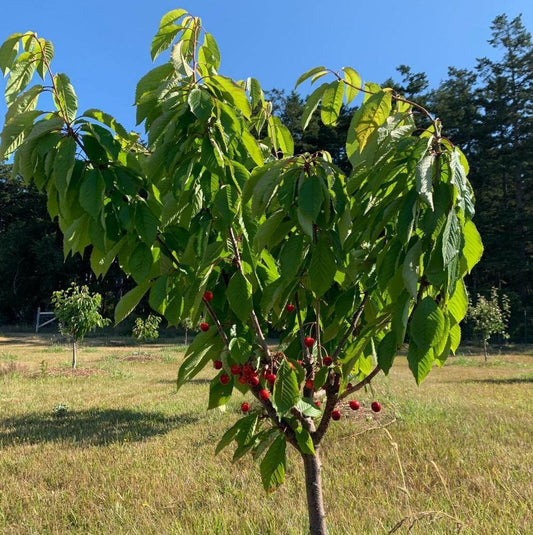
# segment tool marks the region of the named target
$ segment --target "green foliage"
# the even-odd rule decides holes
[[[475,305],[470,304],[468,308],[467,319],[473,323],[474,331],[479,334],[484,344],[485,350],[492,335],[499,334],[505,338],[509,337],[507,330],[507,326],[510,314],[510,299],[504,294],[500,295],[498,289],[494,287],[491,288],[490,297],[487,298],[478,294]]]
[[[381,369],[387,373],[408,331],[411,338],[409,362],[417,383],[426,376],[435,361],[442,363],[459,342],[462,279],[478,260],[483,249],[473,223],[473,195],[467,179],[468,169],[463,155],[441,134],[441,125],[426,110],[375,84],[361,82],[355,70],[346,67],[341,74],[319,67],[299,79],[330,79],[313,92],[302,109],[304,127],[319,119],[327,126],[348,121],[343,169],[336,165],[327,149],[294,154],[296,143],[255,80],[235,81],[218,73],[220,54],[212,35],[202,32],[201,20],[178,9],[163,17],[151,49],[153,59],[170,48],[169,61],[154,68],[139,81],[136,92],[137,120],[145,126],[147,145],[118,125],[110,115],[92,111],[76,116],[76,96],[65,75],[53,75],[47,62],[45,72],[56,81],[53,110],[36,114],[11,108],[31,79],[27,73],[13,74],[17,65],[35,65],[23,55],[3,54],[1,67],[11,70],[7,96],[12,114],[4,127],[0,155],[14,154],[14,170],[47,191],[51,215],[57,216],[64,235],[64,253],[83,254],[91,245],[91,262],[99,276],[116,260],[137,285],[118,302],[114,321],[121,322],[148,293],[150,305],[173,326],[186,320],[202,325],[178,373],[178,388],[214,360],[221,371],[211,380],[208,409],[224,406],[237,391],[254,395],[258,404],[223,437],[218,449],[236,441],[235,460],[248,452],[261,459],[261,480],[268,491],[284,482],[287,442],[303,454],[312,455],[328,427],[333,407],[348,394],[347,383],[361,387]],[[306,383],[316,378],[328,398],[323,413],[315,403],[317,393]],[[342,102],[351,102],[361,89],[366,97],[350,118]],[[274,352],[265,341],[269,330],[280,331],[280,345]],[[430,126],[419,129],[413,117],[413,110],[422,111]],[[332,367],[322,366],[326,354],[334,361]],[[34,44],[37,35],[30,33],[23,39]]]
[[[161,317],[149,314],[147,318],[145,319],[139,317],[135,319],[134,325],[132,329],[132,334],[133,338],[141,342],[152,341],[157,340],[159,336],[159,328],[161,321]]]
[[[99,312],[101,305],[101,294],[91,294],[87,286],[78,287],[74,282],[68,289],[53,292],[52,303],[54,307],[54,313],[58,320],[61,333],[66,336],[77,342],[82,340],[88,332],[98,327],[103,327],[110,322],[101,316]]]

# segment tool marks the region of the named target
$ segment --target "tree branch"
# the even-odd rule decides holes
[[[338,397],[338,402],[353,393],[359,390],[371,382],[371,380],[382,370],[377,365],[372,372],[366,377],[358,383],[350,388],[346,390]]]
[[[266,356],[271,360],[272,360],[269,348],[263,333],[256,314],[253,308],[251,309],[250,316],[253,327],[259,340],[261,346]],[[244,276],[240,254],[238,249],[238,245],[237,240],[233,231],[232,226],[228,228],[229,234],[234,250],[234,258],[235,264],[240,273]]]

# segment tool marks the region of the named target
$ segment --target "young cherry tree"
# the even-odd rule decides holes
[[[338,407],[381,372],[387,373],[409,332],[408,362],[417,383],[458,347],[467,300],[463,278],[481,257],[482,245],[472,219],[474,212],[466,160],[458,148],[442,135],[441,125],[425,109],[376,84],[362,82],[356,71],[347,67],[338,73],[319,66],[299,78],[298,83],[327,79],[308,98],[302,120],[305,127],[318,108],[324,124],[334,125],[344,101],[348,105],[362,92],[362,102],[354,114],[345,148],[353,168],[349,175],[342,174],[325,151],[294,155],[290,132],[272,112],[257,80],[235,81],[218,73],[221,54],[212,35],[203,31],[200,20],[179,9],[164,15],[151,45],[152,58],[171,48],[169,61],[154,68],[139,81],[136,89],[137,123],[145,125],[146,143],[126,131],[112,116],[93,108],[78,115],[76,94],[66,75],[52,73],[53,44],[31,32],[10,36],[0,50],[0,68],[9,75],[5,94],[9,108],[2,136],[1,156],[14,153],[14,171],[48,192],[48,209],[64,231],[65,251],[82,253],[90,246],[93,271],[103,277],[115,258],[138,285],[123,297],[116,308],[115,319],[121,322],[147,293],[151,307],[175,326],[188,317],[201,327],[178,372],[178,388],[210,364],[217,370],[209,391],[209,410],[225,405],[234,394],[247,396],[241,407],[244,415],[224,434],[215,451],[236,442],[235,460],[249,452],[260,461],[263,486],[270,492],[284,481],[287,443],[303,458],[311,535],[326,534],[321,475],[320,448],[332,420],[340,418]],[[51,91],[55,108],[44,112],[36,109],[39,95]],[[266,337],[271,328],[281,333],[279,347],[269,347]],[[47,84],[28,87],[35,71]],[[421,130],[415,123],[417,113],[431,125]],[[317,404],[319,390],[326,402]]]
[[[86,334],[98,327],[103,327],[110,322],[101,316],[99,312],[101,305],[101,295],[97,293],[91,294],[87,286],[79,287],[73,282],[68,289],[54,292],[51,300],[54,307],[54,313],[58,320],[60,332],[71,340],[72,344],[72,369],[76,368],[77,362],[77,344],[82,341]]]

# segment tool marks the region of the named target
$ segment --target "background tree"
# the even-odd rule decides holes
[[[161,321],[161,317],[151,314],[145,319],[138,317],[136,317],[132,331],[132,335],[134,339],[140,342],[153,341],[157,340],[159,336],[159,328]]]
[[[102,300],[100,294],[91,294],[87,286],[78,287],[74,283],[67,289],[54,292],[52,298],[52,303],[54,307],[54,311],[59,323],[60,332],[71,340],[72,344],[72,369],[76,368],[77,362],[77,344],[82,341],[86,334],[98,327],[103,327],[110,322],[103,318],[99,312]]]
[[[504,293],[500,298],[497,287],[491,288],[490,298],[488,299],[478,294],[475,306],[470,304],[468,309],[467,316],[473,324],[474,331],[479,334],[483,342],[485,362],[488,360],[488,342],[491,336],[495,334],[501,334],[504,338],[508,338],[507,329],[507,325],[510,313],[510,301]]]
[[[224,405],[235,391],[249,396],[241,407],[244,415],[223,437],[216,451],[236,441],[235,460],[250,451],[259,459],[263,486],[270,492],[284,481],[287,443],[301,456],[304,468],[311,534],[326,534],[321,478],[320,448],[331,422],[340,419],[339,405],[383,371],[387,374],[409,331],[409,366],[418,384],[458,346],[467,303],[463,278],[481,257],[482,245],[473,221],[473,202],[464,155],[441,135],[441,124],[424,109],[373,83],[363,84],[357,72],[349,67],[338,73],[319,66],[299,78],[298,84],[312,77],[331,76],[308,97],[302,114],[304,128],[317,110],[326,127],[339,123],[343,101],[349,106],[361,91],[365,98],[351,118],[345,148],[351,170],[346,175],[324,150],[294,155],[294,139],[265,99],[257,79],[238,83],[218,73],[220,54],[213,36],[203,33],[200,20],[179,9],[164,15],[152,44],[152,59],[171,46],[170,61],[154,68],[140,80],[136,90],[137,120],[145,126],[148,142],[144,145],[106,113],[91,109],[78,116],[76,95],[67,75],[51,72],[52,44],[33,33],[11,35],[1,48],[0,68],[10,73],[7,85],[8,119],[3,129],[0,157],[14,152],[14,170],[47,191],[49,211],[64,233],[64,249],[77,254],[91,246],[91,265],[96,274],[104,275],[115,258],[137,284],[118,303],[114,316],[118,323],[129,314],[147,293],[151,306],[174,326],[188,316],[202,330],[189,348],[178,374],[178,387],[212,362],[218,372],[210,385],[209,410]],[[46,112],[35,110],[37,97],[50,86],[55,108]],[[279,348],[272,349],[265,340],[269,328],[281,332]],[[415,108],[427,118],[432,128],[419,130],[413,118]],[[50,84],[27,87],[35,71]],[[326,402],[319,408],[316,397],[323,388]]]

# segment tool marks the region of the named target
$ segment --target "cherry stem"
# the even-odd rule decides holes
[[[226,348],[229,348],[229,342],[221,323],[218,318],[214,310],[211,306],[209,302],[203,296],[202,300],[208,311],[208,312],[212,319],[223,341]]]

